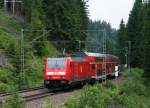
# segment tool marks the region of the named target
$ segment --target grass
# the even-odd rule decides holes
[[[0,11],[0,28],[4,30],[5,32],[13,34],[14,36],[18,36],[20,32],[21,28],[20,30],[21,26],[21,22],[18,22],[15,18],[11,17],[3,12],[4,11]]]
[[[20,30],[22,27],[22,22],[21,22],[10,16],[6,14],[0,10],[0,57],[4,58],[3,64],[2,66],[0,63],[0,92],[4,92],[9,91],[16,89],[16,87],[18,87],[19,82],[18,82],[20,70],[20,47],[19,42]],[[42,84],[43,82],[43,72],[44,58],[46,57],[38,57],[38,55],[35,55],[34,52],[35,49],[29,47],[25,47],[25,70],[24,70],[26,74],[27,84],[28,87],[38,86]],[[50,57],[58,55],[59,53],[55,47],[49,42],[47,43],[46,43],[45,49],[47,57]],[[24,46],[28,45],[29,46],[28,44],[30,40],[26,41],[25,39]]]

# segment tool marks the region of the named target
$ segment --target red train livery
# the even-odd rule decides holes
[[[102,80],[103,72],[105,69],[106,71],[106,77],[111,76],[115,76],[116,73],[116,77],[119,71],[118,66],[119,68],[119,61],[118,57],[111,55],[106,55],[98,53],[93,53],[85,52],[84,55],[80,56],[68,57],[48,58],[47,57],[45,61],[44,72],[44,84],[46,88],[53,88],[62,87],[66,87],[79,83],[84,83],[86,82],[93,83],[97,80]]]

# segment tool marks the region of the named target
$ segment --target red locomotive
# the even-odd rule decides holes
[[[107,77],[110,76],[115,76],[115,72],[116,73],[118,74],[119,70],[118,69],[119,65],[119,61],[118,57],[111,55],[106,54],[94,53],[84,52],[84,56],[82,53],[82,56],[61,57],[55,58],[48,58],[45,60],[44,75],[44,84],[46,88],[52,88],[63,87],[67,87],[77,83],[84,83],[86,82],[93,83],[97,80],[102,80],[103,76]],[[103,72],[105,71],[105,74]]]

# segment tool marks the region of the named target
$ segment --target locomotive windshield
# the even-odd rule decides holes
[[[48,62],[48,68],[64,68],[66,64],[66,59],[49,59]]]

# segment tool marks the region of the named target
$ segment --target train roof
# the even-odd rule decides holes
[[[85,51],[85,53],[87,56],[100,57],[112,57],[118,59],[118,57],[110,54],[104,54],[100,53],[88,52]]]
[[[83,51],[85,52],[81,52],[75,53],[70,56],[72,58],[76,58],[74,59],[87,56],[98,57],[102,57],[100,58],[105,57],[110,57],[118,59],[118,57],[110,54],[105,54],[99,53],[91,52]],[[57,56],[60,58],[65,58],[69,56],[63,56],[65,55],[61,56]],[[57,58],[57,57],[56,56],[56,58]],[[54,58],[53,57],[53,59],[54,59]]]
[[[71,58],[72,61],[79,61],[83,62],[88,61],[84,58],[80,57],[69,57]],[[70,58],[68,57],[60,57],[58,58],[47,58],[47,60],[67,60],[65,59]]]

